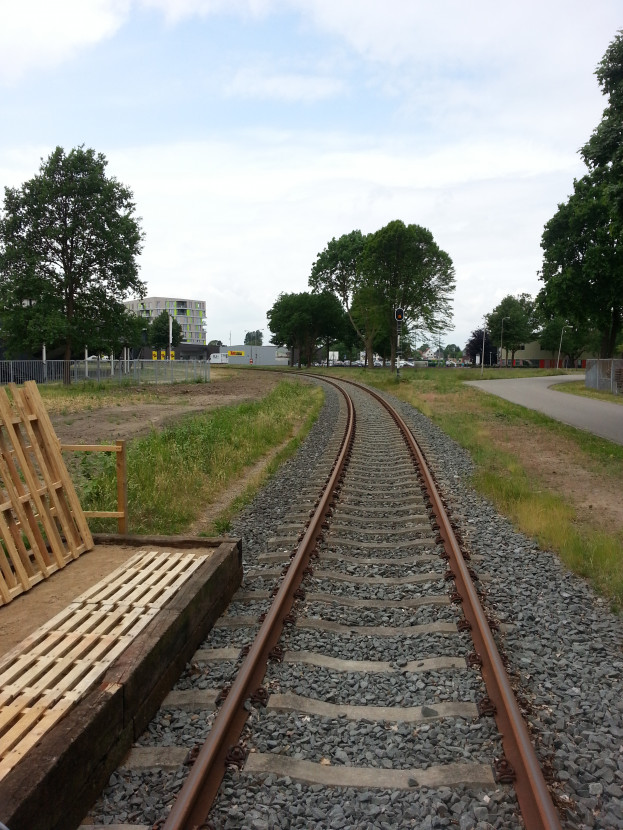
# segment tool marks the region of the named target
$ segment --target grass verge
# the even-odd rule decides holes
[[[324,397],[320,388],[297,382],[283,381],[260,401],[217,409],[207,414],[188,416],[161,431],[129,443],[127,456],[128,474],[129,532],[139,534],[182,534],[199,516],[205,505],[211,503],[225,485],[243,477],[246,469],[284,443],[285,447],[269,466],[273,472],[282,459],[294,451],[317,417]],[[84,510],[115,510],[116,477],[113,457],[94,452],[83,457],[76,485]],[[252,497],[244,486],[235,506],[219,519],[220,533],[225,531],[233,513]],[[89,522],[93,530],[110,530],[110,520],[93,519]]]

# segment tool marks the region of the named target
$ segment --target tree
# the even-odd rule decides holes
[[[320,340],[324,342],[339,339],[344,327],[344,313],[338,300],[329,292],[315,294],[303,293],[281,294],[267,314],[270,329],[273,334],[271,342],[277,345],[285,345],[294,352],[298,350],[298,361],[299,369],[304,358],[307,365],[311,364],[314,351]]]
[[[621,241],[623,230],[613,203],[608,174],[596,171],[574,182],[574,193],[565,204],[560,204],[554,217],[546,224],[541,243],[544,253],[543,267],[540,277],[545,284],[538,297],[539,304],[552,316],[560,316],[580,331],[594,329],[601,335],[600,354],[602,358],[611,358],[623,326],[623,249]]]
[[[261,346],[263,342],[263,335],[262,331],[258,329],[258,330],[248,332],[245,334],[244,343],[246,345]]]
[[[169,325],[171,321],[171,345],[174,347],[178,346],[183,340],[183,331],[181,325],[164,310],[151,321],[148,330],[148,341],[154,349],[166,349],[169,345]]]
[[[219,339],[209,340],[208,346],[215,346],[219,348],[223,345],[222,341],[218,340]]]
[[[145,284],[139,280],[136,259],[141,250],[143,237],[130,190],[105,174],[107,162],[103,154],[79,146],[67,154],[58,146],[46,161],[42,161],[38,175],[23,184],[19,189],[5,188],[4,208],[0,218],[0,311],[5,348],[10,355],[25,349],[39,351],[44,342],[49,348],[62,347],[64,358],[69,361],[73,352],[93,343],[94,336],[107,343],[114,342],[125,312],[122,302],[130,294],[145,296]]]
[[[463,351],[458,345],[454,344],[447,344],[443,350],[445,359],[459,359],[462,357]]]
[[[502,351],[511,352],[511,365],[513,364],[515,352],[523,347],[525,343],[534,339],[535,326],[534,321],[534,303],[531,297],[525,293],[515,297],[507,295],[491,313],[486,317],[488,330],[494,343],[502,343]],[[498,356],[502,361],[502,353]]]
[[[615,38],[608,48],[602,60],[595,71],[602,93],[608,96],[608,104],[603,113],[601,121],[580,151],[584,161],[591,172],[598,171],[607,176],[610,193],[619,221],[623,220],[623,30],[619,30]]]
[[[466,344],[465,349],[465,353],[469,358],[471,363],[476,363],[477,355],[481,362],[483,358],[483,329],[478,329],[472,332],[470,340]],[[484,344],[484,365],[492,365],[497,362],[497,349],[491,339],[489,331],[485,331]]]
[[[573,364],[590,345],[591,341],[591,333],[585,329],[580,329],[568,324],[568,321],[561,317],[557,316],[542,321],[541,327],[537,335],[541,349],[551,352],[553,358],[557,359],[560,348],[564,357],[568,356]]]
[[[439,332],[448,325],[452,317],[450,305],[450,293],[454,289],[455,279],[453,264],[448,254],[440,249],[427,229],[415,224],[405,225],[401,220],[395,220],[367,238],[362,257],[360,270],[364,284],[373,290],[379,312],[384,315],[389,329],[391,341],[391,367],[395,367],[397,330],[394,310],[399,307],[404,310],[405,319],[420,330],[425,329],[431,332]]]
[[[430,231],[417,225],[406,225],[397,219],[375,233],[365,236],[357,230],[330,242],[314,263],[309,282],[314,292],[321,289],[331,291],[341,302],[365,347],[368,366],[372,364],[374,344],[380,336],[389,338],[392,367],[395,366],[396,334],[395,307],[402,307],[409,322],[415,327],[436,332],[445,327],[451,319],[449,296],[454,286],[454,270],[450,257],[437,246]]]
[[[537,299],[550,318],[558,316],[566,320],[578,331],[596,330],[600,336],[599,352],[602,358],[612,358],[623,329],[623,254],[621,248],[623,226],[623,34],[620,30],[596,70],[599,85],[609,100],[600,123],[580,151],[589,171],[583,178],[574,181],[574,191],[566,203],[559,205],[556,214],[545,226],[541,244],[544,251],[543,269],[540,276],[545,284]]]

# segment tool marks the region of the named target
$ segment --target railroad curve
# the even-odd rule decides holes
[[[519,714],[502,712],[505,682],[500,660],[487,652],[496,647],[471,580],[479,562],[471,561],[469,574],[457,544],[430,475],[416,467],[417,446],[400,432],[401,419],[368,391],[343,382],[336,385],[349,391],[342,402],[340,419],[345,431],[333,438],[271,547],[245,563],[244,583],[133,752],[138,762],[130,774],[138,776],[132,804],[114,808],[126,826],[171,829],[250,827],[417,827],[441,810],[459,823],[468,803],[472,820],[503,827],[559,828],[558,818],[534,758],[524,770],[527,734],[508,735],[525,727],[515,722]],[[171,794],[186,780],[170,812],[162,804],[155,820],[153,806],[142,808],[139,793],[151,793],[149,779],[158,765],[170,768]],[[176,717],[183,723],[179,745],[158,747],[159,736],[169,736]],[[232,733],[224,722],[233,720],[240,742],[231,753]],[[331,824],[315,804],[320,798],[330,805]],[[523,818],[516,800],[512,774],[517,775]],[[504,745],[493,717],[501,717]],[[140,772],[140,755],[150,759]],[[342,458],[334,460],[339,445]]]

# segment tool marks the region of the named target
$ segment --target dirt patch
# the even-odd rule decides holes
[[[573,442],[568,442],[559,436],[554,440],[551,435],[527,427],[514,426],[510,429],[490,434],[494,445],[518,457],[526,471],[545,488],[562,496],[575,510],[580,521],[605,532],[623,534],[623,501],[615,495],[623,491],[623,470],[619,476],[604,476],[603,471],[593,471],[588,468],[584,459]]]
[[[138,393],[131,404],[125,403],[123,391],[119,392],[119,405],[50,416],[55,430],[62,444],[114,443],[117,439],[131,439],[158,429],[188,414],[207,411],[222,406],[242,403],[263,397],[283,379],[280,375],[268,372],[244,371],[204,384],[191,384],[151,388],[144,402]],[[135,547],[105,545],[85,553],[49,578],[0,608],[0,656],[5,654],[30,633],[57,614],[71,602],[137,552]],[[226,507],[254,476],[259,475],[270,458],[258,463],[222,495],[220,508]],[[196,534],[206,527],[211,516],[207,514],[192,532]],[[210,514],[216,515],[211,507]]]
[[[277,373],[246,371],[206,384],[183,384],[172,386],[151,387],[145,392],[150,396],[144,400],[137,394],[131,403],[127,403],[127,396],[120,390],[118,404],[90,410],[51,415],[51,419],[58,438],[63,444],[113,442],[119,439],[129,439],[148,433],[153,429],[159,429],[187,414],[206,411],[224,406],[238,404],[263,397],[283,379]]]

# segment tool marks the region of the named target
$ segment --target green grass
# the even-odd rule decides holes
[[[609,402],[623,406],[623,394],[616,395],[608,391],[598,390],[586,387],[584,382],[579,381],[575,382],[568,382],[554,385],[557,391]]]
[[[323,398],[320,388],[285,380],[260,401],[221,408],[204,415],[186,416],[171,426],[129,443],[127,455],[129,518],[130,533],[182,534],[201,514],[203,508],[218,496],[219,490],[242,476],[246,469],[287,441],[294,446],[302,428],[308,431],[318,414]],[[76,484],[84,510],[116,510],[116,477],[113,457],[98,453],[84,457]],[[94,519],[90,523],[94,530],[110,529],[110,521]],[[230,515],[221,518],[221,529],[230,519]],[[243,487],[240,498],[246,497]]]

